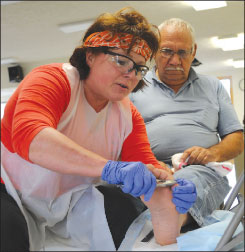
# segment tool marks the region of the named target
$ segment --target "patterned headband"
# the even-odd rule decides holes
[[[133,35],[125,33],[118,33],[113,36],[111,32],[109,31],[105,31],[101,32],[96,32],[91,34],[85,41],[83,45],[85,47],[100,47],[104,46],[111,47],[115,47],[124,49],[128,49],[132,41],[133,37]],[[132,48],[132,51],[143,56],[144,57],[146,61],[150,58],[151,52],[151,50],[145,40],[141,39],[136,39],[136,40]]]

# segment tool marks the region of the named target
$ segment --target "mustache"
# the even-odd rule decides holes
[[[184,73],[184,69],[181,67],[169,67],[165,68],[165,70],[170,71],[183,71]]]

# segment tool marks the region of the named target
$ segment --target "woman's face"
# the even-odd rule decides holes
[[[121,49],[112,49],[108,49],[109,53],[112,52],[113,55],[110,54],[101,53],[97,55],[87,52],[86,58],[88,64],[90,68],[90,72],[88,77],[85,81],[85,93],[87,98],[89,98],[88,96],[102,102],[115,101],[119,101],[128,95],[129,95],[139,82],[139,73],[137,78],[135,69],[130,72],[126,70],[133,66],[132,62],[126,58],[119,56],[119,57],[114,54],[118,54],[126,56],[130,58],[138,65],[145,65],[145,61],[144,57],[131,51],[129,55],[126,54],[125,50]],[[123,66],[124,63],[128,64],[129,68]],[[120,62],[120,59],[125,60]]]

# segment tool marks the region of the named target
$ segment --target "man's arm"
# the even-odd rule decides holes
[[[194,146],[185,150],[180,160],[182,162],[184,162],[189,156],[188,164],[206,164],[209,162],[221,162],[229,160],[234,158],[240,154],[244,149],[244,145],[243,132],[241,131],[237,131],[223,137],[221,141],[219,143],[208,148],[207,149],[202,147],[196,146]]]

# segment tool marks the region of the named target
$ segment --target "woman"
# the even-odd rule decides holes
[[[149,201],[156,187],[156,176],[163,177],[167,174],[155,168],[163,168],[157,161],[153,155],[147,138],[143,121],[136,109],[130,102],[128,96],[130,92],[139,90],[145,85],[142,79],[147,71],[146,61],[154,56],[158,48],[158,34],[142,15],[131,9],[125,8],[114,14],[107,13],[99,16],[92,26],[86,32],[81,46],[75,49],[69,63],[40,66],[27,75],[7,103],[2,122],[2,163],[3,171],[2,176],[9,194],[13,196],[24,215],[27,222],[30,240],[30,250],[39,250],[51,245],[62,243],[67,246],[79,248],[86,250],[114,250],[115,248],[104,210],[103,196],[95,187],[101,179],[107,183],[122,185],[123,193],[129,193],[135,197],[144,196],[145,201]]]

